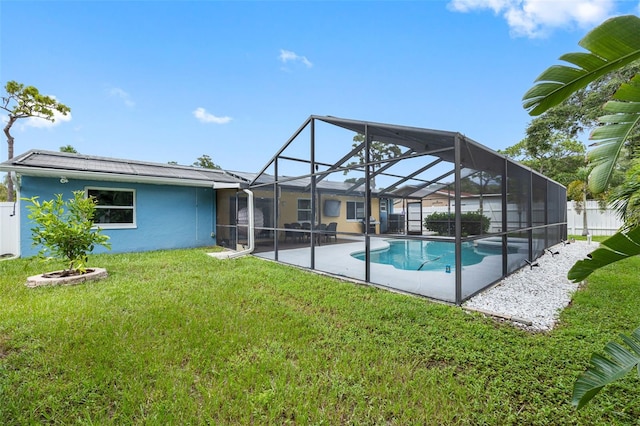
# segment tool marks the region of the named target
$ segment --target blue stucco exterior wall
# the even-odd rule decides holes
[[[198,247],[214,245],[216,241],[212,234],[216,228],[215,190],[211,188],[98,181],[69,179],[68,183],[61,184],[58,178],[21,176],[20,198],[29,198],[37,195],[41,201],[53,199],[56,194],[62,194],[65,200],[73,197],[72,192],[90,187],[135,189],[136,227],[128,229],[104,229],[102,232],[110,237],[111,252],[115,253]],[[20,239],[21,257],[35,256],[40,248],[32,246],[31,231],[32,223],[28,217],[29,212],[26,207],[30,203],[21,199],[20,206]],[[94,253],[108,252],[104,247],[96,247]]]

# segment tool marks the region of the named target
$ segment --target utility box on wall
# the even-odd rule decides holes
[[[325,203],[324,204],[323,215],[327,217],[340,217],[341,202],[340,200],[328,199],[323,202]]]

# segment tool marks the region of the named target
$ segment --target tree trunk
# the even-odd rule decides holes
[[[4,128],[4,132],[7,138],[8,150],[8,160],[12,159],[14,155],[14,138],[10,135],[10,130],[12,126],[17,119],[15,116],[10,115],[9,120],[7,124]],[[11,172],[8,172],[7,193],[7,200],[12,203],[15,199],[14,189],[12,176]]]
[[[586,182],[585,184],[585,188],[583,191],[583,225],[582,236],[586,236],[589,234],[587,220],[587,197]]]

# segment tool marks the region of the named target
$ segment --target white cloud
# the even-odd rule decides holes
[[[585,28],[591,27],[600,23],[613,13],[615,0],[558,0],[554,1],[546,0],[451,0],[448,6],[450,10],[464,13],[476,10],[490,9],[496,14],[502,15],[508,23],[512,36],[522,36],[532,38],[545,37],[552,29],[570,27],[574,25]]]
[[[129,93],[120,88],[112,88],[107,90],[107,92],[110,97],[114,97],[118,98],[123,101],[126,106],[130,108],[134,107],[135,103],[132,99]]]
[[[193,115],[202,123],[208,123],[225,124],[231,121],[233,119],[227,116],[223,117],[218,117],[214,115],[209,113],[202,107],[198,107],[193,111]]]
[[[71,121],[72,117],[70,111],[65,115],[63,115],[57,111],[54,111],[53,116],[54,122],[44,119],[45,118],[30,117],[25,120],[24,125],[28,127],[41,128],[51,128],[57,126],[62,123]]]
[[[284,64],[290,61],[303,63],[307,68],[310,68],[314,65],[305,57],[307,56],[302,56],[298,55],[294,52],[282,49],[280,49],[280,53],[279,58]]]

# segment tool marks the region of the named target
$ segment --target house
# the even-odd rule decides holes
[[[18,202],[20,247],[20,255],[25,257],[37,254],[38,249],[32,246],[29,213],[25,199],[37,197],[41,200],[48,200],[61,193],[64,199],[72,198],[73,191],[83,191],[97,200],[96,222],[110,238],[113,252],[132,252],[162,249],[172,249],[215,245],[217,241],[216,234],[217,192],[224,189],[233,193],[244,184],[244,180],[219,170],[109,158],[68,153],[32,150],[0,164],[0,171],[10,171],[19,176],[17,183],[20,198]],[[105,251],[103,247],[97,247],[95,252]]]
[[[110,239],[113,252],[131,252],[219,245],[234,248],[247,245],[246,220],[247,196],[242,190],[256,177],[255,173],[206,169],[194,167],[39,150],[32,150],[0,164],[0,171],[12,172],[19,177],[16,187],[19,191],[19,255],[25,257],[37,254],[38,248],[31,245],[31,222],[28,218],[27,199],[37,196],[41,201],[51,199],[61,193],[64,199],[72,198],[73,191],[83,191],[97,200],[96,223]],[[271,232],[261,232],[261,228],[285,228],[285,224],[295,223],[308,224],[312,221],[308,179],[296,179],[283,186],[280,195],[280,205],[296,207],[283,209],[276,225],[273,205],[273,193],[263,189],[254,191],[254,203],[258,221],[255,225],[258,242],[267,240]],[[365,207],[360,188],[352,183],[325,181],[319,184],[316,202],[322,207],[314,219],[317,224],[335,222],[341,232],[361,233]],[[372,231],[379,232],[382,224],[379,220],[379,200],[373,200]],[[263,183],[273,178],[263,175]],[[107,250],[98,246],[95,253]]]
[[[273,185],[274,179],[272,175],[261,175],[260,182],[264,187],[253,189],[255,216],[262,219],[262,224],[256,224],[257,237],[260,241],[260,234],[270,240],[271,234],[259,231],[274,228],[285,229],[286,225],[296,223],[302,225],[327,225],[334,222],[341,233],[362,233],[365,210],[362,185],[343,181],[325,180],[317,183],[315,200],[312,199],[309,189],[311,182],[309,178],[298,178],[287,181],[279,186],[277,197],[279,210],[276,215],[275,209]],[[218,232],[220,241],[233,241],[233,236],[229,234],[235,230],[235,224],[243,222],[236,217],[247,205],[246,196],[242,194],[228,193],[227,198],[221,193],[218,197]],[[371,228],[372,233],[384,232],[381,210],[385,211],[386,199],[373,198],[371,204],[373,222]],[[248,185],[257,177],[257,173],[227,171],[227,173],[243,181]],[[315,215],[312,212],[312,200],[317,207]],[[227,233],[223,224],[230,224]],[[230,242],[229,246],[233,247],[236,245]]]
[[[193,167],[41,150],[31,150],[0,164],[0,171],[10,171],[19,177],[16,187],[19,191],[20,255],[26,257],[37,254],[38,249],[31,244],[31,224],[26,199],[37,197],[42,201],[52,199],[58,193],[65,199],[72,198],[73,191],[83,191],[97,199],[96,223],[110,239],[113,253],[221,245],[232,248],[247,245],[246,230],[247,222],[242,216],[247,206],[247,195],[239,190],[246,187],[256,177],[254,173],[205,169]],[[255,225],[258,242],[268,240],[272,232],[261,232],[261,228],[283,227],[289,223],[309,224],[311,217],[311,201],[308,190],[309,179],[297,179],[284,186],[279,196],[281,205],[296,206],[292,209],[284,209],[278,221],[274,223],[273,193],[263,189],[255,191],[254,200],[258,221]],[[325,224],[335,222],[341,232],[362,232],[364,213],[364,202],[355,190],[349,195],[343,195],[348,188],[357,189],[357,185],[341,182],[326,181],[319,184],[316,219]],[[375,199],[372,232],[379,232],[382,225],[378,212],[380,203]],[[101,247],[97,247],[95,253],[106,251]]]
[[[257,173],[236,172],[33,150],[0,164],[0,171],[13,171],[19,178],[17,184],[22,198],[52,199],[58,193],[69,199],[74,191],[81,190],[97,199],[97,223],[110,238],[114,253],[219,245],[238,250],[234,256],[251,252],[263,258],[459,304],[542,255],[545,249],[567,238],[566,187],[499,154],[460,133],[324,116],[310,116]],[[447,235],[424,233],[423,213],[428,209],[445,209],[455,215]],[[20,219],[20,255],[29,256],[38,252],[31,244],[31,228],[25,201],[20,201],[17,211]],[[470,210],[482,212],[490,221],[490,228],[468,233],[462,227],[462,214]],[[393,147],[393,155],[380,154],[379,147]],[[378,259],[376,255],[389,252],[389,259]],[[471,250],[473,257],[463,256],[463,250]],[[332,224],[336,231],[324,232]],[[437,253],[424,253],[430,247]],[[476,253],[477,246],[486,250]],[[294,224],[301,228],[290,231]]]

